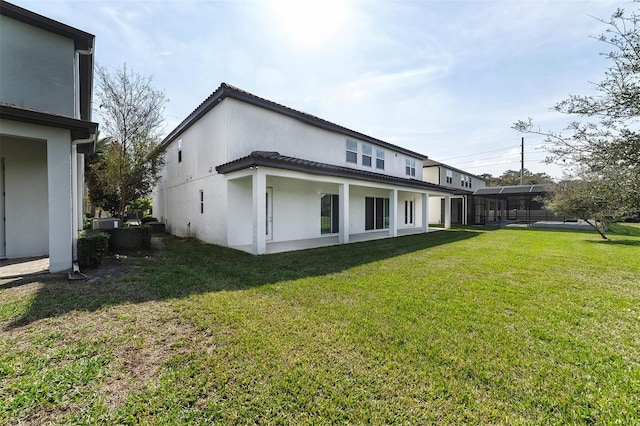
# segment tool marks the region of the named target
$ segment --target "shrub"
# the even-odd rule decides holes
[[[157,218],[156,218],[152,216],[146,216],[142,218],[141,223],[144,224],[151,222],[158,222]]]
[[[102,262],[108,251],[109,234],[103,232],[89,231],[82,231],[79,236],[77,245],[78,251],[78,263],[80,267],[92,267],[99,266]]]

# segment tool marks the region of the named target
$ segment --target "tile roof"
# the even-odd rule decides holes
[[[305,113],[260,97],[223,82],[218,88],[205,100],[163,140],[162,145],[164,148],[168,145],[219,103],[226,98],[232,98],[256,106],[279,113],[298,120],[306,124],[326,130],[342,134],[346,136],[387,148],[422,160],[427,159],[427,156],[360,133],[310,114]]]
[[[356,179],[374,182],[401,185],[427,190],[428,189],[449,193],[454,193],[453,189],[415,179],[402,178],[374,172],[307,160],[281,155],[277,152],[263,151],[254,151],[249,155],[216,167],[217,172],[224,174],[253,167],[271,167],[288,170],[297,171],[318,175],[333,176]]]

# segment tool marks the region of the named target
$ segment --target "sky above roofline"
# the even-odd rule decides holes
[[[166,135],[184,119],[224,81],[250,93],[405,148],[476,175],[484,173],[499,175],[506,170],[520,168],[520,135],[510,128],[515,121],[533,117],[542,130],[560,130],[574,119],[555,112],[551,108],[570,94],[593,94],[593,83],[601,80],[609,63],[600,55],[608,47],[594,38],[607,29],[597,18],[608,19],[617,7],[639,7],[624,1],[523,0],[507,1],[354,1],[292,2],[287,0],[257,1],[209,1],[197,0],[123,1],[15,0],[11,3],[96,35],[96,64],[116,68],[126,62],[128,67],[141,74],[152,75],[155,87],[164,90],[169,101],[166,112]],[[543,164],[542,137],[525,135],[525,168],[561,177],[562,168]]]

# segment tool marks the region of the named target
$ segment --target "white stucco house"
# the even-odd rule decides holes
[[[455,190],[451,200],[451,223],[467,225],[480,223],[481,212],[484,207],[480,200],[474,199],[473,195],[475,191],[486,187],[486,182],[482,177],[438,161],[432,159],[428,159],[423,162],[423,180]],[[440,200],[432,199],[429,204],[430,216],[434,224],[436,220],[440,223],[444,223],[445,219],[444,214],[445,207]]]
[[[0,224],[0,258],[15,258],[37,256],[49,256],[49,272],[58,272],[71,269],[76,252],[77,234],[82,225],[83,155],[93,150],[98,124],[91,122],[94,36],[85,32],[34,13],[4,1],[0,1],[0,217],[5,218]]]
[[[276,103],[223,83],[175,129],[162,142],[166,155],[166,165],[153,197],[153,215],[165,223],[167,231],[175,235],[195,237],[203,241],[259,254],[344,243],[377,237],[392,237],[408,233],[428,232],[429,228],[429,203],[431,199],[444,200],[445,212],[444,226],[449,228],[452,188],[423,181],[422,170],[426,156]]]

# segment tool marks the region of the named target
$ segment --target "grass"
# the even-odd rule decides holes
[[[168,239],[164,257],[131,260],[138,268],[128,276],[89,283],[46,281],[0,283],[0,423],[120,424],[483,424],[638,424],[640,414],[640,227],[623,223],[612,228],[614,241],[602,241],[592,233],[519,229],[470,228],[260,257],[186,240]]]

